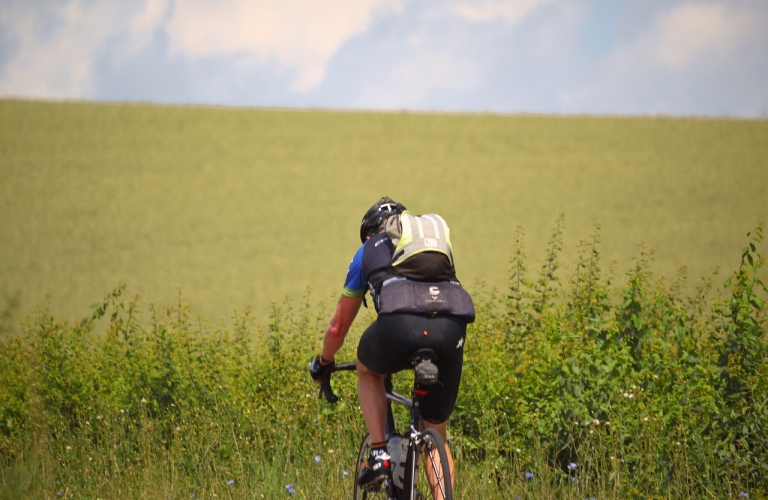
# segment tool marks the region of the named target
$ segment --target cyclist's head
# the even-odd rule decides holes
[[[406,210],[405,206],[395,201],[388,197],[383,197],[372,206],[364,215],[360,227],[360,232],[361,242],[365,242],[367,238],[376,234],[380,231],[387,217],[394,214],[399,214]]]

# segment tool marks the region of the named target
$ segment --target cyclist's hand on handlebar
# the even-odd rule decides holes
[[[322,356],[317,356],[311,360],[309,364],[309,368],[310,376],[318,383],[322,383],[324,378],[326,374],[330,374],[331,369],[335,366],[335,362],[333,360],[327,363],[328,364],[323,364]]]

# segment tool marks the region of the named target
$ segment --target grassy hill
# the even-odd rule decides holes
[[[270,301],[299,296],[311,285],[314,300],[327,300],[341,289],[347,265],[358,245],[357,228],[362,213],[381,195],[394,197],[416,212],[439,211],[451,224],[460,278],[472,288],[476,277],[496,286],[505,283],[517,225],[523,226],[532,263],[540,260],[559,213],[566,213],[563,262],[573,262],[578,240],[590,236],[599,220],[604,257],[618,262],[615,273],[622,274],[631,266],[641,240],[656,251],[652,269],[669,277],[686,264],[694,284],[716,266],[733,269],[746,232],[768,216],[768,121],[666,118],[568,117],[307,111],[0,100],[0,311],[7,315],[27,314],[49,294],[52,314],[77,319],[89,314],[89,306],[122,281],[145,302],[174,303],[178,285],[194,311],[215,321],[250,303],[259,319],[265,320]]]

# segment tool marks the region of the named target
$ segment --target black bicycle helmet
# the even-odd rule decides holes
[[[373,205],[364,215],[360,227],[360,234],[361,242],[365,242],[367,237],[373,236],[379,232],[388,215],[393,214],[399,214],[406,210],[405,206],[395,201],[388,197],[383,197]]]

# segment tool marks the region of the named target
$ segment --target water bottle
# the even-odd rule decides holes
[[[403,484],[405,467],[405,460],[407,456],[408,441],[404,439],[398,434],[394,434],[389,438],[387,445],[388,453],[390,457],[392,465],[392,477],[395,484],[398,488],[402,488]]]

